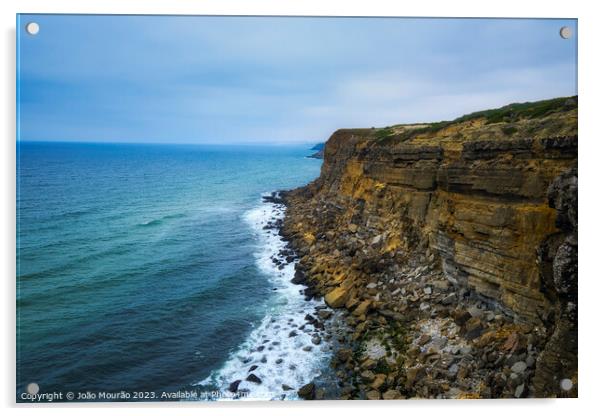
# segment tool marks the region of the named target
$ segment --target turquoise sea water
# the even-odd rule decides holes
[[[267,270],[261,268],[261,254],[271,242],[259,237],[257,215],[261,216],[261,193],[303,185],[318,176],[322,161],[306,158],[310,146],[212,146],[47,143],[22,142],[18,144],[17,203],[17,396],[31,381],[40,384],[40,391],[176,391],[214,375],[220,368],[232,366],[231,357],[270,314],[279,295]]]

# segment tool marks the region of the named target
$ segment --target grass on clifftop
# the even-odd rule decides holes
[[[525,120],[530,120],[542,118],[549,116],[555,113],[564,113],[578,108],[578,96],[572,97],[562,97],[534,102],[514,103],[498,108],[475,112],[462,116],[450,121],[443,121],[430,123],[426,123],[417,127],[408,128],[412,125],[399,125],[391,126],[374,130],[373,135],[378,142],[385,143],[392,141],[405,141],[422,134],[435,133],[443,129],[452,125],[482,119],[484,125],[489,125],[499,123],[509,123],[510,125],[502,128],[504,135],[511,135],[516,132],[516,128],[510,124]],[[395,132],[399,128],[406,128],[401,132]]]

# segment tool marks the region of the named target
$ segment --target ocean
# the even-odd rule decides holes
[[[41,392],[177,392],[184,389],[225,390],[234,380],[241,380],[238,389],[253,399],[296,398],[296,389],[326,369],[330,352],[326,343],[312,345],[310,331],[298,331],[298,336],[289,336],[294,328],[302,328],[305,315],[319,305],[317,300],[305,301],[299,287],[289,283],[295,269],[292,262],[278,268],[272,259],[285,244],[274,229],[265,228],[268,223],[284,215],[284,207],[262,202],[262,194],[304,185],[318,176],[322,161],[308,158],[311,146],[230,146],[19,142],[17,154],[17,397],[29,383],[38,383]],[[261,384],[245,380],[252,364],[258,367],[252,372],[261,380]],[[157,395],[145,399],[161,400]]]

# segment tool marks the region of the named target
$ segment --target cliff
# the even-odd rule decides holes
[[[324,151],[325,143],[319,143],[312,147],[310,150],[314,150],[315,152],[309,156],[307,156],[311,158],[322,159],[324,158]]]
[[[387,368],[396,374],[389,386],[404,396],[447,396],[475,395],[479,397],[540,397],[576,395],[576,386],[567,391],[560,388],[561,380],[577,382],[577,97],[508,106],[472,114],[450,122],[394,126],[381,129],[346,129],[336,131],[326,143],[321,177],[307,186],[285,194],[288,209],[283,231],[302,257],[297,268],[306,276],[306,282],[332,306],[349,310],[349,322],[357,331],[356,340],[367,335],[375,324],[391,338],[402,321],[405,334]],[[464,382],[446,366],[431,366],[418,339],[429,322],[445,323],[459,334],[457,346],[467,342],[474,352],[460,358],[469,370],[484,365],[482,375]],[[417,366],[425,371],[439,369],[439,383],[407,381]],[[384,386],[377,389],[365,387],[374,396],[383,395]],[[518,373],[510,369],[519,361],[527,367]],[[439,360],[450,351],[439,347]],[[353,394],[362,394],[362,381]],[[455,338],[444,333],[445,343]]]

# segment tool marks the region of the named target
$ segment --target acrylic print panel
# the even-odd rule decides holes
[[[17,352],[17,402],[106,401],[519,398],[577,396],[577,20],[565,19],[483,19],[41,15],[17,16]]]

